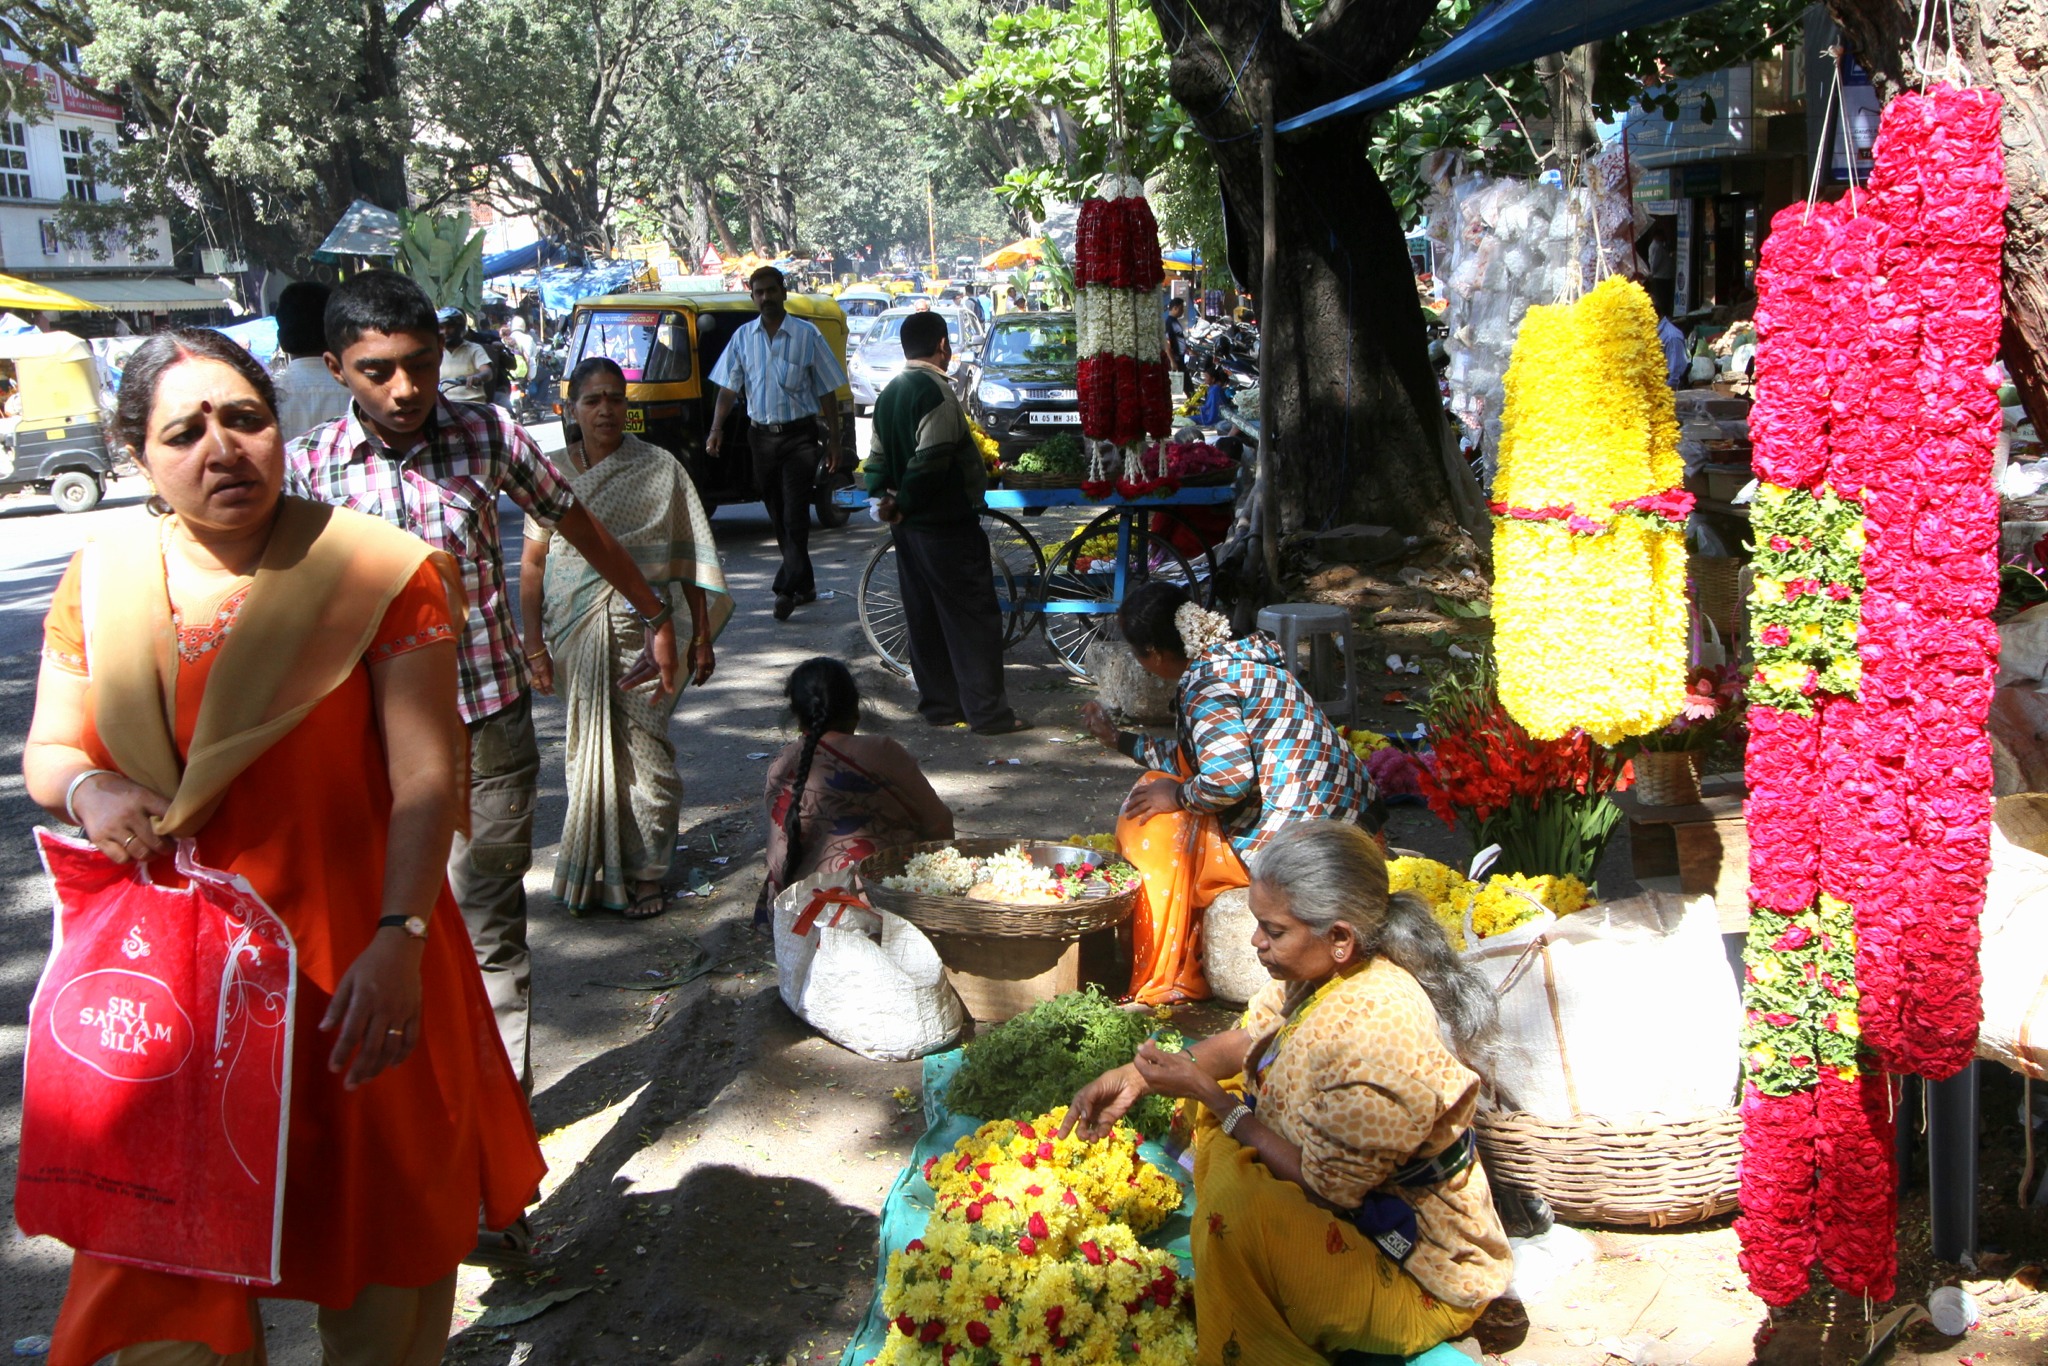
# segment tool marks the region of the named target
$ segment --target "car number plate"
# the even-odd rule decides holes
[[[1079,425],[1080,419],[1078,412],[1035,412],[1030,415],[1030,422],[1035,425]]]
[[[645,433],[645,410],[637,408],[628,408],[624,415],[623,430],[630,433]]]

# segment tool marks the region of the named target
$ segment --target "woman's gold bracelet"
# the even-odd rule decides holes
[[[544,645],[540,650],[525,652],[525,659],[530,663],[550,653]]]

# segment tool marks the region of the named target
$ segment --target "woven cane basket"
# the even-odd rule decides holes
[[[1004,488],[1020,490],[1077,489],[1085,482],[1085,475],[1077,474],[1069,475],[1063,474],[1055,475],[1028,473],[1005,467],[1000,470],[1000,479]]]
[[[1634,795],[1637,802],[1644,807],[1672,807],[1694,804],[1701,800],[1694,754],[1688,751],[1644,751],[1637,752],[1633,759]]]
[[[947,896],[935,896],[882,886],[883,878],[899,874],[912,856],[951,847],[967,857],[987,857],[1021,845],[1034,864],[1048,869],[1057,864],[1102,863],[1107,856],[1096,850],[1047,842],[991,838],[962,838],[891,847],[866,857],[857,868],[863,891],[871,905],[899,916],[926,931],[983,936],[1068,940],[1119,924],[1130,917],[1140,888],[1136,882],[1117,892],[1101,884],[1100,893],[1049,906],[1015,906]]]
[[[1659,1124],[1618,1125],[1591,1116],[1552,1122],[1518,1110],[1477,1115],[1474,1126],[1489,1181],[1541,1196],[1565,1222],[1664,1227],[1713,1219],[1737,1207],[1741,1123],[1738,1110],[1728,1108]]]
[[[1732,640],[1738,635],[1741,625],[1739,575],[1744,563],[1738,557],[1696,556],[1689,557],[1688,568],[1692,580],[1696,603],[1701,614],[1712,621],[1724,640]]]

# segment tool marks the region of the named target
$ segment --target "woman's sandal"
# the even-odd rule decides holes
[[[665,911],[668,898],[666,888],[658,887],[653,890],[637,894],[629,908],[623,912],[624,918],[630,920],[642,920],[657,917]]]

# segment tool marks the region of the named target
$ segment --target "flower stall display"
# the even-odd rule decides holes
[[[1086,199],[1080,208],[1074,248],[1075,308],[1079,357],[1078,388],[1082,436],[1130,452],[1123,474],[1126,479],[1146,477],[1135,451],[1147,437],[1164,438],[1171,430],[1170,384],[1164,356],[1165,324],[1160,292],[1164,276],[1157,226],[1140,181],[1112,178],[1107,197]],[[1117,472],[1103,463],[1099,447],[1091,483],[1103,483]]]
[[[1754,673],[1747,758],[1751,907],[1745,978],[1742,1264],[1757,1295],[1777,1306],[1805,1294],[1815,1264],[1841,1289],[1885,1300],[1894,1293],[1896,1224],[1891,1071],[1947,1078],[1971,1057],[1979,1013],[1977,924],[1989,865],[1991,750],[1984,727],[1995,669],[1998,511],[1991,477],[2000,420],[1992,365],[1998,345],[2005,190],[1996,93],[1940,86],[1896,97],[1883,113],[1869,192],[1849,201],[1784,209],[1765,244],[1758,279],[1758,398],[1751,422],[1758,478]]]
[[[945,1366],[949,1363],[1067,1363],[1127,1361],[1139,1366],[1184,1366],[1195,1359],[1192,1289],[1171,1253],[1141,1245],[1139,1237],[1160,1227],[1183,1200],[1180,1186],[1141,1157],[1136,1132],[1122,1124],[1103,1141],[1058,1136],[1065,1106],[1028,1120],[992,1121],[926,1163],[922,1174],[934,1193],[935,1209],[924,1234],[890,1257],[881,1305],[893,1324],[876,1366]]]
[[[1493,614],[1501,700],[1536,739],[1554,739],[1580,728],[1607,746],[1659,729],[1679,714],[1686,688],[1688,614],[1684,530],[1693,499],[1683,491],[1674,402],[1666,377],[1654,310],[1642,286],[1613,276],[1574,303],[1529,309],[1507,374],[1499,473],[1493,488],[1495,578]]]
[[[902,873],[884,877],[881,884],[886,888],[929,896],[957,897],[1008,905],[1051,905],[1120,890],[1136,878],[1135,871],[1123,861],[1038,866],[1021,845],[987,857],[968,857],[951,846],[910,856]]]
[[[1417,776],[1423,797],[1440,819],[1465,831],[1475,851],[1495,843],[1502,847],[1497,866],[1501,872],[1570,875],[1589,885],[1621,813],[1606,794],[1625,786],[1625,761],[1578,730],[1548,741],[1536,739],[1503,707],[1490,657],[1449,669],[1434,682],[1420,707],[1434,749]]]
[[[1128,1062],[1140,1044],[1150,1039],[1168,1048],[1178,1048],[1180,1034],[1150,1014],[1119,1009],[1111,998],[1094,987],[1058,995],[1003,1023],[984,1030],[967,1044],[963,1065],[944,1096],[945,1105],[955,1113],[1011,1119],[1030,1118],[1070,1099],[1082,1086],[1104,1072]],[[1175,1103],[1162,1095],[1142,1099],[1126,1118],[1144,1135],[1155,1138],[1166,1131]]]
[[[1388,860],[1390,891],[1413,893],[1426,903],[1445,930],[1453,948],[1463,953],[1473,939],[1495,938],[1548,913],[1562,917],[1594,904],[1589,889],[1576,876],[1498,873],[1475,883],[1448,866],[1430,859],[1408,856]]]

